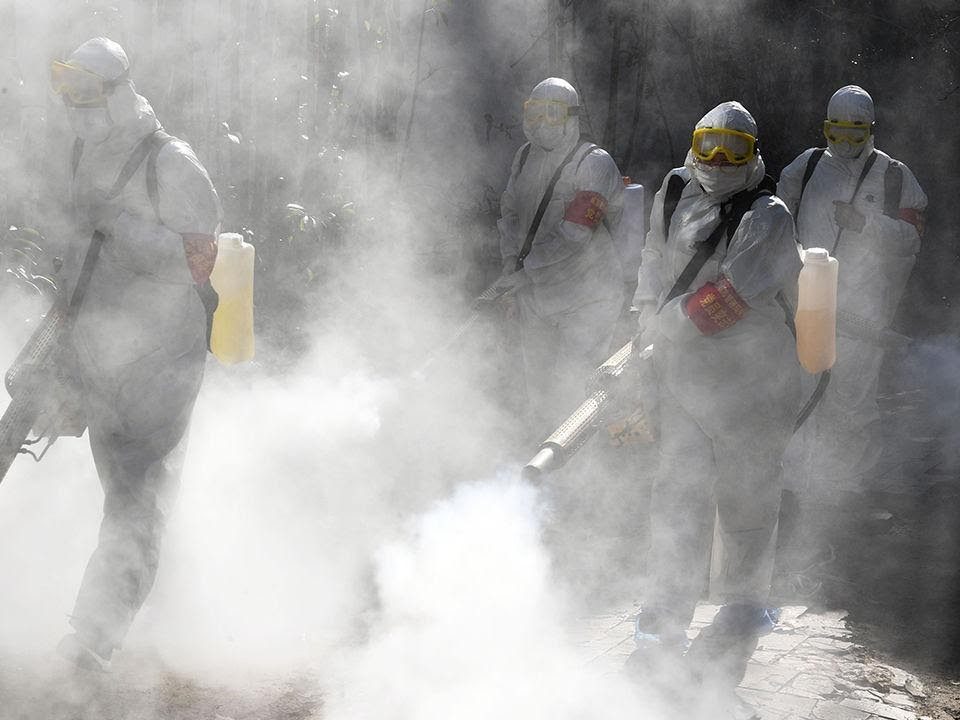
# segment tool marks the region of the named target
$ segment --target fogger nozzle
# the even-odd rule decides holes
[[[521,472],[522,478],[527,481],[533,483],[539,482],[543,475],[547,474],[559,466],[559,456],[553,447],[543,447],[539,451],[523,468]]]

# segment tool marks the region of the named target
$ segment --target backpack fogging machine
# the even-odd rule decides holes
[[[602,427],[606,427],[615,443],[625,444],[627,436],[643,435],[650,439],[650,428],[638,398],[640,388],[641,364],[648,363],[653,353],[653,345],[647,346],[641,351],[634,351],[634,340],[625,344],[598,367],[588,383],[588,396],[541,444],[537,452],[522,469],[522,478],[535,483],[545,475],[564,466]]]

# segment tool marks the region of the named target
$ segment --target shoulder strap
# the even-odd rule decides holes
[[[773,196],[776,192],[776,183],[771,176],[765,174],[758,185],[754,187],[736,194],[728,201],[730,205],[728,229],[728,237],[732,237],[741,222],[744,215],[749,211],[756,200],[762,197]]]
[[[721,209],[721,219],[717,226],[706,239],[698,243],[695,254],[687,264],[662,303],[661,307],[677,297],[685,293],[707,261],[714,253],[727,229],[730,218],[725,213],[723,208],[728,207],[724,205]]]
[[[128,183],[140,166],[150,150],[152,138],[152,134],[144,137],[138,144],[122,168],[116,179],[114,184],[108,194],[108,198],[112,199],[118,196],[119,194]]]
[[[74,289],[67,306],[67,321],[72,322],[76,317],[82,303],[105,237],[100,231],[95,231],[92,236]]]
[[[95,231],[90,240],[76,284],[67,306],[67,318],[72,321],[79,312],[105,237],[100,231]],[[122,168],[108,195],[111,199],[116,197],[127,184],[141,164],[155,141],[156,134],[163,131],[158,131],[147,136],[140,141]],[[75,177],[83,151],[84,142],[80,137],[74,141],[72,156],[72,172]]]
[[[686,292],[707,261],[715,252],[721,239],[725,236],[730,237],[735,233],[743,217],[758,198],[773,195],[775,191],[775,184],[771,177],[766,175],[757,186],[740,192],[721,205],[720,222],[707,238],[698,244],[694,255],[685,267],[664,300],[662,306]]]
[[[799,204],[802,199],[803,193],[817,166],[825,152],[826,148],[816,148],[808,158],[805,168],[801,184],[800,193],[798,199],[798,211],[799,209]]]
[[[664,242],[668,240],[670,224],[682,194],[683,190],[689,181],[679,174],[675,174],[670,176],[664,198],[663,211],[663,224]]]
[[[901,194],[902,194],[903,174],[902,164],[895,160],[891,159],[886,167],[884,178],[884,193],[883,214],[895,219],[899,217]]]
[[[568,154],[558,166],[547,187],[532,221],[523,245],[518,255],[515,268],[518,271],[522,269],[524,260],[529,255],[535,237],[543,217],[552,197],[556,185],[564,169],[581,149],[585,144],[577,144]],[[596,146],[587,143],[590,152]]]
[[[865,179],[869,173],[877,157],[877,152],[875,151],[866,159],[853,193],[848,204],[853,204]],[[838,230],[834,245],[830,251],[831,255],[835,256],[844,229],[841,226]]]
[[[520,153],[519,161],[513,177],[514,181],[518,178],[521,173],[529,155],[532,143],[528,142],[522,146]]]
[[[107,197],[111,199],[117,197],[130,180],[140,166],[150,150],[156,134],[163,132],[159,130],[146,136],[138,143],[120,171]],[[77,137],[74,142],[72,151],[71,168],[72,177],[75,177],[77,172],[84,148],[84,139]]]
[[[81,137],[76,137],[72,148],[71,169],[71,176],[75,177],[82,156],[84,145],[84,141]]]
[[[575,171],[579,171],[580,168],[586,157],[590,155],[594,150],[598,149],[598,145],[588,142],[586,149],[581,156],[576,166]]]
[[[161,129],[156,131],[151,137],[151,144],[150,153],[147,159],[146,180],[147,192],[157,220],[160,221],[159,196],[157,170],[157,162],[158,156],[163,147],[176,139]]]

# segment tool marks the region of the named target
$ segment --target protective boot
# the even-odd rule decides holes
[[[84,642],[76,632],[64,636],[57,646],[57,653],[78,669],[93,672],[104,673],[109,671],[111,652],[107,651],[105,655],[92,647],[92,643]]]
[[[693,680],[708,690],[732,690],[739,685],[745,674],[748,662],[757,646],[759,638],[772,630],[779,616],[779,611],[745,604],[734,604],[722,606],[712,624],[704,628],[692,642],[685,656],[685,662]]]
[[[681,624],[671,619],[667,613],[647,610],[637,616],[634,638],[637,646],[625,663],[624,672],[631,681],[661,696],[666,702],[674,702],[685,694],[689,687],[690,681],[683,657],[688,645],[688,639]]]

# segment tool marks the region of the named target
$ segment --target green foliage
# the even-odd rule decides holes
[[[30,228],[11,227],[0,233],[0,285],[11,284],[18,286],[23,291],[52,298],[56,295],[57,287],[53,278],[59,262],[49,257],[44,249],[46,242],[39,232]]]

